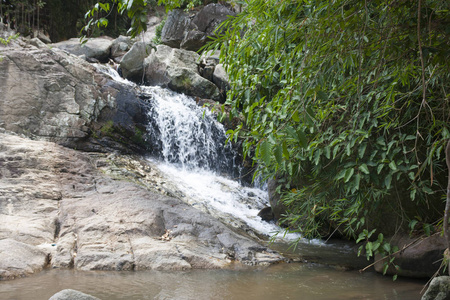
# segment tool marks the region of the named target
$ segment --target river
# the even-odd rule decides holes
[[[125,299],[129,300],[148,299],[234,299],[250,300],[301,299],[305,300],[338,299],[388,299],[409,300],[420,299],[420,292],[425,282],[420,280],[410,280],[398,279],[394,282],[390,277],[384,277],[373,272],[361,273],[354,271],[346,271],[318,264],[306,263],[291,263],[275,265],[264,268],[254,268],[223,270],[199,270],[168,272],[151,271],[133,272],[120,272],[92,271],[86,272],[71,270],[47,270],[31,277],[10,281],[0,282],[0,299],[35,300],[47,299],[60,290],[69,288],[78,290],[92,295],[104,300]]]

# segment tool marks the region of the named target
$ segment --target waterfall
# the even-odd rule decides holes
[[[160,157],[166,162],[180,165],[183,169],[194,170],[199,169],[216,171],[217,172],[230,174],[237,170],[235,162],[236,153],[233,149],[231,144],[226,144],[226,135],[223,126],[217,121],[215,116],[206,108],[198,106],[194,99],[185,95],[176,93],[169,90],[158,87],[140,87],[147,93],[152,95],[151,101],[150,120],[148,127],[148,131],[150,136],[149,140],[152,145],[152,155]]]
[[[181,196],[181,200],[222,220],[224,223],[258,237],[264,236],[269,237],[282,230],[277,225],[263,221],[257,214],[263,208],[269,205],[267,192],[257,188],[243,186],[238,182],[229,178],[235,178],[239,176],[239,169],[235,161],[236,152],[231,145],[226,143],[226,134],[222,124],[218,122],[213,114],[206,108],[198,106],[193,98],[160,87],[138,86],[122,78],[112,69],[101,65],[97,65],[100,71],[110,76],[115,80],[133,88],[139,88],[151,105],[148,128],[148,141],[152,146],[150,161],[164,174],[167,186],[176,187],[176,194]],[[289,239],[298,239],[301,235],[295,234],[283,234],[278,238]]]

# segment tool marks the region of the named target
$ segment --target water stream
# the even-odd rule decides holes
[[[46,270],[32,277],[6,282],[0,282],[0,299],[47,299],[56,292],[66,288],[80,290],[103,299],[375,299],[420,299],[420,294],[424,281],[405,280],[401,279],[393,283],[391,278],[368,272],[363,274],[313,263],[278,264],[267,268],[250,268],[222,270],[194,270],[183,272],[85,272],[73,270]],[[257,188],[243,186],[230,178],[239,176],[239,169],[235,161],[234,151],[230,145],[225,145],[226,136],[222,126],[208,110],[197,106],[193,99],[158,87],[140,87],[120,78],[113,70],[102,68],[102,72],[108,72],[114,79],[148,94],[152,104],[151,115],[153,120],[149,125],[149,140],[153,142],[152,160],[178,190],[184,200],[191,205],[209,213],[234,227],[238,227],[255,236],[268,238],[280,229],[274,224],[262,221],[257,215],[258,211],[268,204],[267,192]],[[353,249],[340,245],[326,244],[320,241],[306,241],[299,248],[297,256],[308,252],[331,264],[339,264],[331,260],[338,258],[356,259]],[[277,250],[284,251],[287,240],[298,239],[298,235],[279,235]]]

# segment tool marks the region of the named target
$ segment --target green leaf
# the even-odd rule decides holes
[[[302,130],[298,130],[299,143],[302,148],[306,148],[308,144],[306,135]]]
[[[383,162],[382,164],[379,164],[377,168],[377,174],[381,174],[380,173],[382,170],[384,166]]]
[[[263,161],[264,161],[266,165],[270,165],[271,161],[271,153],[272,145],[266,140],[265,140],[261,143],[260,148],[260,154]]]
[[[298,111],[294,111],[296,112],[292,115],[292,120],[296,122],[300,122],[299,114]]]
[[[392,174],[388,174],[385,178],[385,185],[386,189],[390,189],[391,185],[392,178]]]
[[[347,183],[353,175],[354,173],[354,169],[352,168],[350,168],[345,171],[344,182]]]
[[[283,153],[282,146],[278,144],[275,146],[274,153],[275,157],[278,164],[279,165],[281,165],[283,161]]]
[[[366,164],[363,164],[359,166],[359,169],[364,173],[368,175],[369,174],[370,174],[369,170]]]
[[[282,148],[283,152],[283,156],[284,156],[286,160],[289,160],[290,156],[287,146],[286,142],[284,141],[283,140]]]
[[[389,167],[394,171],[398,170],[397,169],[397,166],[395,162],[396,161],[392,161],[389,163]]]

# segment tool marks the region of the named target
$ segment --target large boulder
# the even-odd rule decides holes
[[[64,41],[57,43],[52,44],[52,46],[68,52],[77,56],[84,56],[87,60],[91,61],[95,61],[97,60],[101,62],[107,62],[110,56],[111,48],[114,39],[107,37],[90,38],[83,46],[78,38],[74,38]]]
[[[268,264],[277,262],[282,259],[279,255],[259,244],[234,232],[219,221],[178,199],[150,191],[157,181],[162,182],[156,175],[155,168],[145,160],[128,159],[126,164],[121,164],[118,155],[89,154],[65,148],[50,142],[31,140],[8,134],[0,133],[0,248],[0,280],[22,276],[36,272],[45,267],[62,268],[72,268],[84,270],[176,270],[196,268],[226,268],[233,260],[240,264]],[[148,186],[139,183],[145,178]]]
[[[122,72],[122,76],[127,79],[140,83],[142,81],[142,77],[144,70],[144,61],[146,57],[150,54],[151,48],[150,46],[143,42],[136,42],[126,54],[122,58],[120,62],[120,68]]]
[[[223,5],[214,3],[206,6],[198,12],[195,16],[191,17],[186,13],[179,9],[174,10],[169,13],[161,35],[161,43],[174,48],[180,48],[188,50],[197,51],[208,42],[209,37],[214,37],[214,32],[219,26],[223,22],[230,16],[234,16],[236,14],[227,7]]]
[[[433,278],[433,279],[430,284],[430,285],[425,293],[422,297],[421,300],[446,300],[450,299],[450,277],[448,276],[440,276]]]
[[[36,48],[19,40],[7,46],[0,46],[0,56],[4,59],[0,60],[0,128],[39,139],[53,141],[73,148],[100,151],[102,147],[106,147],[105,151],[115,148],[125,152],[138,149],[145,150],[143,146],[135,143],[131,138],[139,131],[145,130],[146,106],[137,93],[125,86],[118,84],[85,61],[76,56],[67,53],[57,48],[49,49],[48,47]]]
[[[444,251],[447,247],[445,239],[439,234],[435,234],[431,236],[421,239],[413,239],[406,235],[399,235],[389,239],[391,245],[394,245],[403,250],[400,252],[394,255],[395,259],[393,263],[400,268],[396,268],[391,264],[387,270],[386,274],[391,275],[397,274],[400,276],[421,278],[432,277],[440,267],[440,263],[435,263],[442,260]],[[375,257],[375,270],[382,274],[384,266],[390,258],[384,258],[377,254]]]
[[[164,45],[158,45],[156,48],[145,61],[145,82],[150,85],[155,85],[166,86],[175,91],[180,93],[184,93],[190,96],[194,96],[216,100],[220,100],[220,93],[217,87],[210,81],[199,75],[198,66],[200,56],[195,52],[179,49],[174,49]]]

